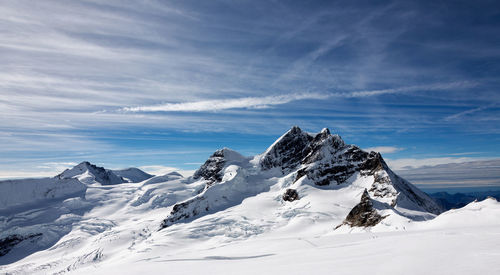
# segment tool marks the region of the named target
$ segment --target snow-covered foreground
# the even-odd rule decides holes
[[[293,274],[500,274],[500,203],[493,199],[472,203],[463,208],[441,213],[439,207],[426,195],[392,172],[379,154],[363,152],[353,145],[345,145],[339,137],[326,130],[314,135],[292,128],[261,155],[246,158],[229,149],[217,150],[194,175],[186,178],[175,172],[155,177],[130,169],[115,172],[84,162],[54,178],[49,187],[63,190],[66,182],[76,179],[86,184],[85,194],[64,192],[64,196],[48,199],[36,195],[37,203],[24,207],[18,205],[0,210],[0,273],[15,274],[59,274],[67,272],[81,274],[257,274],[273,274],[280,272]],[[29,192],[19,198],[30,198]],[[134,183],[133,179],[145,180]]]
[[[334,230],[335,226],[341,223],[346,212],[327,210],[339,208],[336,196],[348,190],[323,190],[311,188],[308,196],[291,203],[284,203],[275,197],[279,195],[278,186],[271,187],[269,191],[246,199],[239,205],[217,213],[207,215],[189,223],[180,223],[159,231],[159,227],[175,200],[169,202],[168,195],[174,195],[181,200],[197,192],[200,187],[195,184],[186,189],[181,178],[162,183],[150,184],[146,181],[140,185],[127,183],[114,186],[89,186],[86,199],[77,198],[69,199],[46,210],[42,209],[40,215],[71,209],[48,223],[71,227],[70,232],[46,249],[30,255],[16,262],[0,267],[2,273],[35,273],[50,274],[70,271],[82,274],[153,274],[157,273],[180,274],[273,274],[284,270],[288,274],[423,274],[500,274],[500,203],[492,199],[472,203],[461,209],[448,211],[429,221],[391,220],[369,229],[362,228]],[[26,219],[37,220],[37,215],[27,210]],[[80,215],[74,214],[79,207],[87,209],[86,213]],[[3,260],[16,255],[16,251],[11,252]]]
[[[137,274],[143,272],[150,274],[161,272],[172,274],[277,274],[283,272],[290,274],[500,274],[500,224],[492,222],[486,226],[469,226],[466,222],[455,228],[449,228],[433,223],[423,226],[422,230],[411,229],[403,232],[367,233],[335,235],[331,234],[319,235],[290,231],[283,234],[272,234],[225,245],[215,245],[209,242],[198,244],[191,244],[192,249],[180,251],[168,249],[158,249],[145,255],[115,260],[102,268],[88,267],[79,271],[83,273],[92,272],[101,272],[105,274]],[[498,219],[500,210],[496,204],[497,215],[493,218]],[[169,243],[163,243],[166,247],[170,247]],[[464,218],[458,214],[455,218]]]

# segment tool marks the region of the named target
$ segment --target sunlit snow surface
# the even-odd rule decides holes
[[[56,201],[47,201],[37,209],[19,209],[19,213],[5,213],[0,218],[1,234],[21,228],[26,232],[41,232],[46,240],[39,241],[35,248],[27,244],[22,244],[0,259],[0,273],[47,274],[70,272],[84,274],[274,274],[281,272],[293,274],[500,274],[500,204],[492,199],[472,203],[464,208],[446,212],[431,220],[416,222],[398,215],[391,215],[370,230],[344,226],[334,230],[343,220],[349,211],[359,200],[368,179],[364,177],[354,178],[351,183],[343,186],[325,187],[294,183],[302,197],[298,201],[288,202],[281,200],[282,190],[292,184],[291,176],[253,178],[254,188],[250,197],[242,196],[242,203],[221,211],[207,214],[196,219],[178,223],[159,231],[161,222],[170,212],[175,203],[193,197],[203,190],[205,181],[195,181],[173,174],[151,178],[141,183],[125,183],[107,186],[89,185],[85,198],[77,197]],[[230,177],[234,166],[226,169],[225,176]],[[227,178],[233,181],[238,178]]]

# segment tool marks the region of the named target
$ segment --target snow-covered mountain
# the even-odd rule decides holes
[[[143,181],[153,177],[153,175],[147,173],[137,168],[132,167],[130,168],[119,170],[109,170],[117,176],[122,178],[123,179],[127,182],[135,182],[135,183]]]
[[[110,185],[123,183],[129,181],[118,175],[112,170],[107,170],[102,167],[97,166],[86,161],[84,161],[72,168],[66,170],[60,174],[55,177],[62,179],[76,178],[81,182],[87,184],[93,184]],[[141,176],[139,172],[135,170],[127,171],[128,169],[124,170],[118,170],[119,173],[130,175],[134,177]]]
[[[332,135],[327,128],[314,135],[294,126],[261,154],[248,158],[228,148],[216,150],[192,176],[184,177],[176,172],[147,178],[138,184],[126,181],[142,173],[125,174],[83,163],[59,175],[54,179],[83,181],[85,189],[84,196],[71,196],[24,207],[7,207],[0,211],[0,273],[75,273],[124,274],[151,273],[188,274],[212,273],[221,274],[245,274],[286,272],[293,274],[331,274],[332,270],[340,274],[402,274],[479,272],[483,274],[497,274],[500,270],[497,258],[500,240],[495,237],[500,227],[500,203],[492,199],[472,203],[465,208],[441,213],[441,208],[424,193],[394,173],[387,165],[379,153],[362,151],[358,146],[346,144],[338,135]]]
[[[268,148],[263,154],[250,158],[246,158],[236,152],[226,148],[216,151],[194,174],[193,179],[205,182],[205,187],[203,191],[190,199],[174,205],[171,214],[162,222],[162,227],[167,227],[177,222],[189,220],[239,204],[246,198],[268,190],[275,184],[275,178],[282,178],[282,192],[296,192],[299,198],[308,194],[301,190],[309,186],[320,189],[341,190],[356,190],[359,194],[353,195],[346,192],[347,198],[356,198],[362,194],[364,190],[368,190],[367,195],[377,202],[375,208],[387,215],[399,215],[415,220],[429,219],[443,211],[430,197],[391,171],[379,153],[373,152],[368,153],[356,146],[347,144],[337,135],[332,135],[328,129],[323,129],[320,133],[312,134],[303,131],[298,127],[293,127]]]
[[[37,251],[49,248],[62,237],[70,232],[75,224],[81,222],[82,215],[91,208],[106,203],[98,199],[91,203],[92,194],[102,186],[134,181],[139,181],[143,178],[147,179],[153,176],[135,168],[131,168],[117,171],[129,177],[125,180],[114,171],[105,169],[87,162],[83,162],[52,178],[5,180],[0,182],[0,264],[12,262]]]

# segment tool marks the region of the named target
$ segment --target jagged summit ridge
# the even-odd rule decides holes
[[[298,127],[294,126],[271,145],[262,156],[260,160],[260,166],[264,169],[269,169],[277,167],[281,168],[284,172],[290,169],[294,169],[299,165],[301,160],[305,157],[306,153],[305,149],[313,139],[313,136],[308,133],[303,131]]]

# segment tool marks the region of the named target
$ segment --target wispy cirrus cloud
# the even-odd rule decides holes
[[[468,81],[457,81],[459,82],[436,83],[423,85],[419,85],[404,87],[399,87],[386,89],[374,90],[358,91],[352,92],[340,93],[339,96],[350,98],[367,97],[383,95],[388,94],[394,94],[409,93],[419,91],[452,91],[455,89],[459,89],[470,88],[478,85],[477,83]]]
[[[295,93],[278,95],[261,97],[247,97],[232,99],[226,99],[206,100],[189,102],[173,103],[169,103],[153,105],[130,107],[124,107],[119,111],[130,112],[197,112],[218,111],[232,109],[242,109],[240,108],[255,109],[266,108],[275,105],[280,105],[300,100],[313,99],[344,98],[353,98],[372,97],[387,94],[396,94],[430,90],[434,91],[467,88],[475,85],[474,83],[462,82],[453,82],[451,83],[440,83],[428,85],[424,85],[377,90],[330,93],[332,92],[316,93]]]
[[[308,99],[325,99],[330,96],[326,94],[312,93],[300,93],[296,94],[292,94],[260,97],[249,97],[233,99],[208,100],[191,102],[177,103],[169,103],[157,105],[133,107],[126,107],[121,110],[128,112],[195,112],[216,111],[229,109],[248,108],[254,109],[265,108],[274,105],[279,105],[288,103],[294,101]]]
[[[482,106],[464,111],[448,116],[443,119],[446,121],[451,121],[459,119],[465,116],[469,115],[486,110],[490,108],[492,108],[499,104],[495,103],[494,103],[484,106]]]

